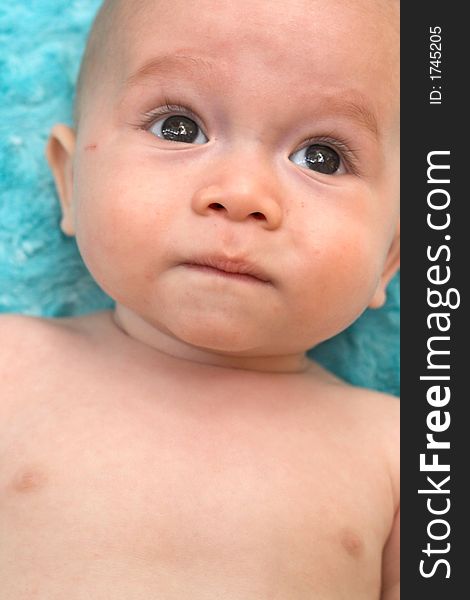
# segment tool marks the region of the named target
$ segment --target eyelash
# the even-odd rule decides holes
[[[354,175],[359,175],[359,167],[357,155],[357,150],[351,147],[351,144],[335,135],[330,135],[318,136],[307,139],[302,144],[297,150],[301,150],[315,144],[326,145],[339,153],[341,159],[346,163],[347,169]],[[137,125],[139,129],[148,130],[160,117],[174,113],[183,114],[195,121],[197,125],[205,129],[201,124],[199,119],[191,108],[176,104],[174,104],[169,101],[165,100],[163,105],[150,111],[143,113]]]
[[[166,100],[163,105],[157,108],[142,114],[139,122],[138,127],[142,129],[149,129],[160,117],[174,113],[183,114],[195,121],[198,126],[201,126],[200,121],[194,112],[189,107],[185,107],[177,104],[173,104]]]
[[[335,134],[330,135],[316,136],[305,140],[297,150],[298,151],[308,147],[311,145],[324,145],[338,152],[340,158],[344,161],[346,166],[350,173],[357,176],[360,174],[359,169],[359,163],[357,154],[358,150],[352,147],[353,146],[344,139],[339,137]]]

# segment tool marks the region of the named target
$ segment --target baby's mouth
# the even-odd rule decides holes
[[[244,260],[230,259],[223,257],[210,256],[193,259],[182,264],[188,268],[231,279],[255,283],[269,284],[271,282],[263,271],[255,265]]]

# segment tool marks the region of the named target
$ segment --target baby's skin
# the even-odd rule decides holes
[[[397,593],[380,595],[385,575],[396,581],[398,531],[394,522],[398,504],[398,400],[345,385],[313,364],[303,373],[277,374],[224,368],[180,360],[155,351],[123,334],[107,311],[84,318],[50,321],[13,316],[2,323],[2,335],[12,350],[2,382],[0,500],[0,565],[2,600],[182,600],[367,600],[399,597]]]
[[[46,149],[62,208],[61,230],[75,239],[94,280],[116,301],[115,309],[74,318],[46,319],[16,315],[0,317],[0,600],[397,600],[399,596],[398,399],[345,384],[306,357],[307,349],[343,330],[367,308],[383,305],[388,282],[398,268],[398,4],[393,0],[247,0],[153,1],[122,0],[106,3],[89,42],[88,75],[83,78],[76,128],[58,124],[53,129]]]

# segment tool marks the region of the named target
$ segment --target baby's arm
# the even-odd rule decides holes
[[[400,600],[400,556],[399,552],[400,546],[400,510],[398,509],[396,513],[391,532],[383,552],[382,579],[382,587],[381,600]]]

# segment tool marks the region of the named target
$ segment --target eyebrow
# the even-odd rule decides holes
[[[174,68],[189,72],[196,72],[200,70],[211,72],[213,68],[213,64],[206,60],[199,57],[194,57],[185,55],[165,54],[151,59],[145,63],[140,67],[126,79],[123,86],[125,89],[134,87],[143,83],[147,80],[161,77],[167,75],[174,75]]]
[[[165,54],[153,58],[147,61],[128,77],[123,84],[123,92],[126,93],[136,86],[145,85],[146,81],[171,76],[179,76],[182,71],[194,75],[202,71],[206,76],[214,72],[214,64],[204,58],[179,54]],[[375,137],[379,138],[379,130],[378,121],[375,114],[361,98],[355,99],[356,94],[345,92],[324,96],[320,104],[327,104],[329,108],[353,120],[360,126]],[[175,75],[175,69],[179,70]]]
[[[333,105],[335,110],[339,113],[341,113],[355,121],[375,137],[379,138],[379,128],[377,119],[375,113],[363,102],[359,100],[339,99],[335,94],[335,97],[329,97],[327,101]]]

